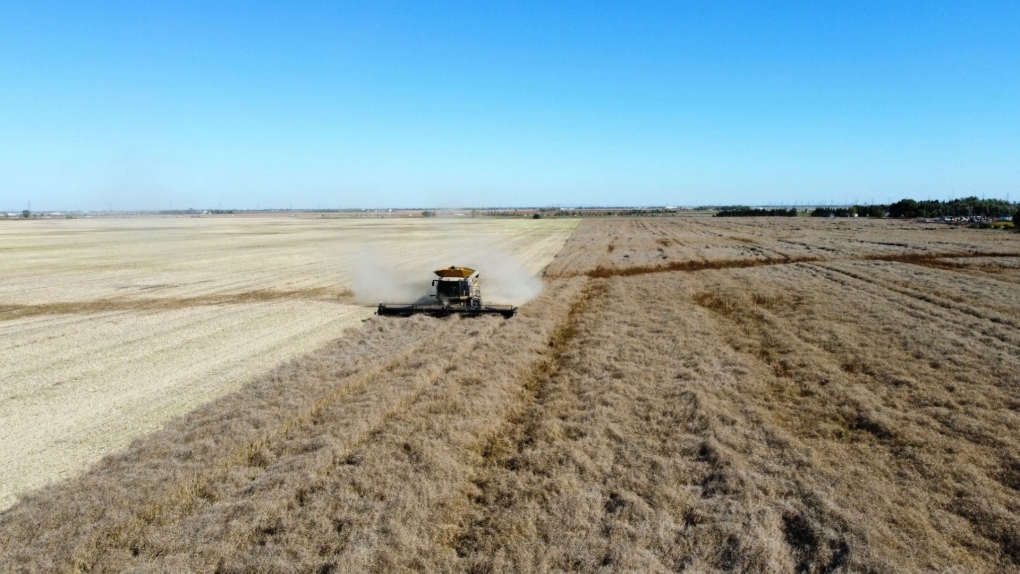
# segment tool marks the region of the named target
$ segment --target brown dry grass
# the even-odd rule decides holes
[[[826,228],[821,222],[585,221],[550,267],[546,292],[513,319],[372,319],[358,332],[268,374],[103,461],[84,476],[33,494],[1,516],[0,569],[19,571],[411,572],[673,571],[826,572],[1020,572],[1020,282],[1017,275],[1017,241],[984,232],[866,222]],[[662,250],[693,249],[696,261],[673,272],[653,267]]]

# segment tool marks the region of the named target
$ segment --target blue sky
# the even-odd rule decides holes
[[[969,195],[1020,198],[1020,2],[801,2],[608,3],[180,2],[65,3],[6,1],[0,15],[0,209],[116,209],[316,207],[777,204],[939,198]]]

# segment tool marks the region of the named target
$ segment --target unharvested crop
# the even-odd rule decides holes
[[[618,219],[584,222],[547,269],[545,290],[513,319],[370,319],[360,330],[280,367],[172,422],[76,478],[29,495],[1,516],[0,551],[9,570],[292,572],[421,571],[480,572],[593,571],[901,572],[906,571],[1014,572],[1020,568],[1020,282],[1016,237],[902,222]]]

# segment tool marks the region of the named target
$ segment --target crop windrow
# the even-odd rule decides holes
[[[949,252],[945,253],[871,254],[851,257],[794,257],[753,259],[727,259],[675,261],[663,264],[614,267],[599,265],[583,274],[592,278],[625,277],[655,273],[674,272],[695,272],[708,270],[738,269],[803,263],[849,261],[881,261],[906,263],[941,268],[960,268],[943,260],[1003,257],[1020,257],[1020,253],[974,251],[966,253]]]
[[[733,269],[818,261],[818,258],[804,257],[797,258],[769,259],[730,259],[673,261],[665,264],[632,266],[617,268],[607,267],[600,265],[585,273],[588,277],[596,278],[622,277],[665,272],[693,272],[707,270]]]
[[[495,477],[498,472],[513,471],[517,466],[516,458],[535,440],[535,435],[542,422],[543,406],[549,394],[550,386],[560,374],[564,354],[578,334],[578,325],[582,317],[598,306],[607,289],[603,280],[588,283],[570,306],[565,320],[553,332],[548,341],[548,356],[535,364],[524,380],[523,386],[527,393],[524,407],[519,414],[511,418],[501,432],[491,437],[485,442],[482,453],[483,464],[479,474],[474,481],[479,490],[472,497],[475,518],[457,539],[455,549],[459,557],[465,557],[478,549],[479,542],[484,536],[490,535],[488,521],[502,498]]]
[[[348,289],[332,289],[321,287],[296,290],[256,290],[237,293],[226,293],[187,297],[144,298],[122,297],[107,298],[79,301],[58,302],[35,304],[0,304],[0,321],[44,315],[85,314],[111,312],[149,312],[166,311],[201,306],[251,304],[290,300],[307,300],[343,303],[350,304],[353,300],[353,292]]]

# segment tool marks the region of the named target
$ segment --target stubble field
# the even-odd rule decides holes
[[[371,315],[377,293],[369,290],[385,274],[384,286],[392,290],[408,278],[427,279],[429,265],[457,262],[464,243],[504,246],[496,255],[512,259],[534,274],[554,256],[574,226],[568,222],[491,222],[455,221],[256,218],[252,219],[224,217],[17,221],[0,226],[0,381],[0,510],[13,503],[17,494],[74,474],[109,452],[126,447],[131,440],[200,405],[236,389],[256,375],[338,337]],[[366,284],[359,302],[355,282]],[[422,287],[410,285],[403,291],[420,292]]]
[[[585,220],[544,270],[545,289],[513,319],[371,318],[359,328],[175,419],[75,478],[31,494],[0,516],[0,554],[11,571],[411,572],[676,571],[823,572],[1020,572],[1020,235],[895,221],[677,219]]]

